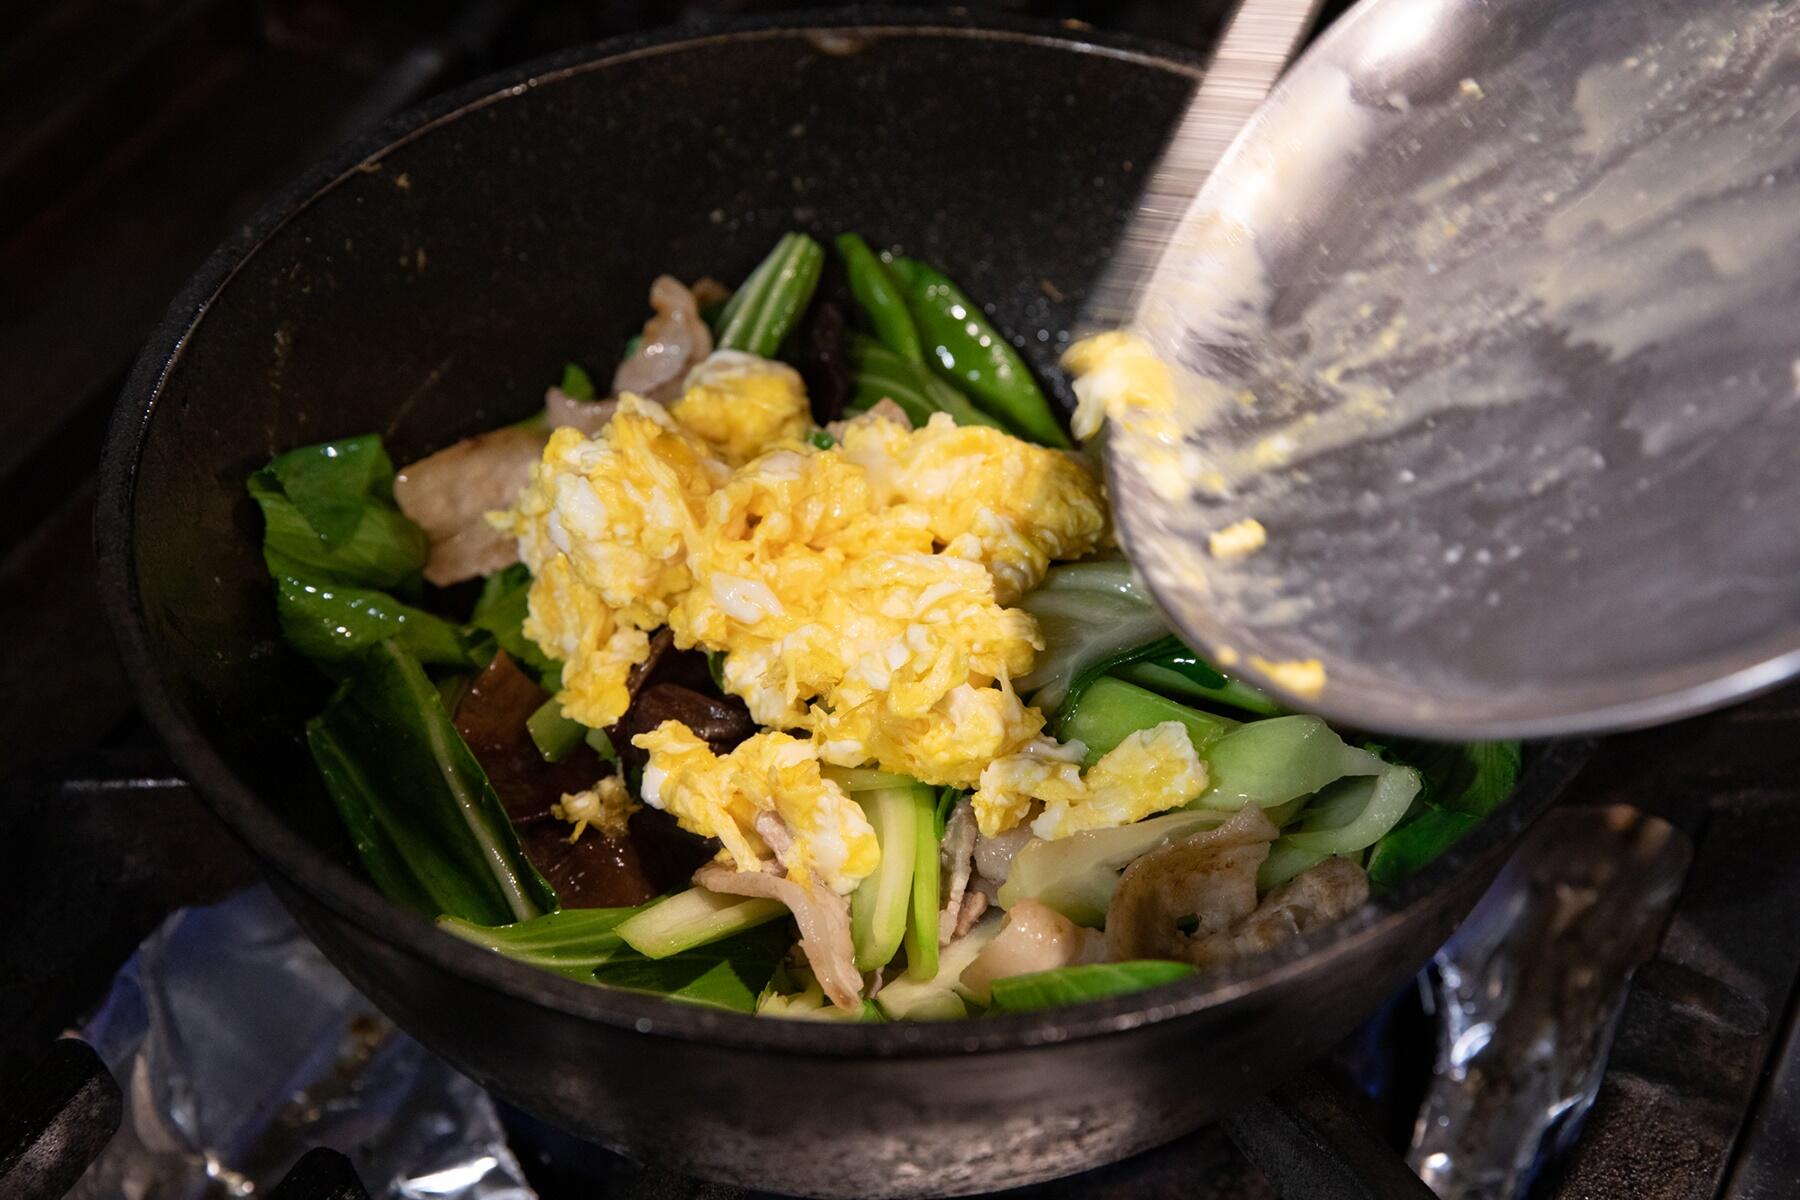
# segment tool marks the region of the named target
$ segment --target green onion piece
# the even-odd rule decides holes
[[[765,898],[747,898],[723,895],[695,887],[658,901],[619,924],[616,930],[623,941],[647,958],[661,959],[727,938],[786,915],[789,909],[777,901]]]
[[[934,835],[940,842],[944,836],[948,820],[956,805],[966,792],[953,786],[939,787],[935,802],[934,823]]]
[[[908,776],[885,772],[870,768],[847,768],[828,765],[822,768],[822,775],[836,783],[845,791],[850,793],[882,789],[905,788],[917,785],[917,781]]]
[[[835,448],[838,443],[830,434],[821,429],[814,429],[808,436],[808,442],[815,448],[821,450],[829,450]]]
[[[547,762],[560,762],[582,744],[587,728],[564,715],[559,703],[552,697],[531,714],[527,721],[527,729],[540,753]]]
[[[796,325],[815,291],[824,261],[824,249],[810,237],[799,233],[787,233],[727,303],[721,313],[717,341],[718,349],[739,350],[766,358],[773,358],[790,330]]]
[[[851,926],[858,970],[869,971],[885,966],[899,949],[905,932],[916,857],[915,795],[922,793],[914,786],[875,789],[856,793],[854,798],[865,809],[880,847],[881,858],[876,870],[860,882],[851,898]]]
[[[936,795],[943,789],[915,788],[912,796],[916,835],[910,913],[903,941],[907,961],[906,976],[918,980],[929,980],[937,974],[939,944],[940,835],[936,823]]]

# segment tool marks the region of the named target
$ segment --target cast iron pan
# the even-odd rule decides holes
[[[764,26],[688,38],[621,42],[562,55],[425,106],[321,167],[219,250],[177,301],[133,372],[109,438],[97,530],[109,612],[145,709],[214,811],[250,846],[296,917],[345,973],[404,1028],[505,1098],[583,1137],[681,1171],[779,1191],[834,1196],[915,1196],[983,1191],[1079,1171],[1175,1137],[1277,1082],[1330,1046],[1417,970],[1467,910],[1523,826],[1552,800],[1579,756],[1564,748],[1535,755],[1519,796],[1432,870],[1322,936],[1192,982],[1067,1010],[958,1024],[865,1026],[759,1020],[579,985],[490,955],[383,901],[363,879],[299,741],[302,722],[324,702],[325,683],[280,644],[244,476],[278,449],[376,429],[400,462],[535,409],[566,358],[607,364],[643,317],[647,284],[657,272],[739,279],[784,230],[856,231],[948,266],[1045,371],[1198,70],[1189,57],[1062,28],[931,23],[886,17],[858,26]]]

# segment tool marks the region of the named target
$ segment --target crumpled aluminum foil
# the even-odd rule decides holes
[[[1408,1162],[1441,1200],[1513,1200],[1526,1194],[1539,1167],[1573,1138],[1596,1095],[1631,975],[1654,951],[1691,861],[1692,843],[1681,831],[1628,805],[1553,809],[1536,825],[1469,919],[1434,959],[1433,996],[1438,1013],[1439,1043],[1436,1071],[1416,1124]]]
[[[141,945],[82,1034],[102,1056],[126,1095],[122,1128],[71,1194],[81,1200],[206,1200],[267,1194],[306,1149],[325,1145],[349,1155],[371,1197],[404,1200],[536,1200],[507,1144],[490,1096],[395,1028],[324,959],[266,888],[258,886],[215,906],[178,911]]]

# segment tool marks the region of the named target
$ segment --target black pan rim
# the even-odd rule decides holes
[[[1203,61],[1191,53],[1142,39],[1033,20],[853,9],[833,15],[797,14],[679,28],[567,50],[476,81],[401,114],[328,156],[279,193],[212,253],[170,305],[129,375],[109,429],[101,463],[94,533],[102,597],[129,679],[151,723],[208,806],[284,885],[315,898],[339,918],[434,967],[567,1015],[658,1036],[746,1051],[829,1058],[946,1057],[1022,1050],[1112,1034],[1221,1008],[1287,979],[1347,965],[1412,905],[1495,857],[1553,798],[1587,754],[1587,743],[1555,743],[1537,754],[1516,796],[1425,872],[1326,931],[1197,979],[1063,1009],[961,1022],[867,1025],[774,1020],[683,1005],[649,995],[585,986],[498,956],[448,934],[382,898],[372,885],[286,828],[211,747],[166,688],[154,667],[137,593],[133,511],[138,456],[164,385],[212,306],[247,260],[283,225],[302,216],[318,197],[397,148],[469,113],[565,78],[650,54],[666,54],[722,40],[805,36],[814,31],[853,31],[869,37],[943,37],[1016,41],[1077,53],[1101,54],[1198,79]]]

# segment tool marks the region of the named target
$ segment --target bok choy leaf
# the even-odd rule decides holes
[[[369,435],[305,447],[281,455],[248,479],[247,489],[264,514],[264,554],[270,573],[376,589],[415,587],[429,547],[425,533],[395,507],[392,497],[393,467],[378,438]]]
[[[1196,968],[1186,963],[1157,960],[1128,961],[1077,965],[998,979],[992,983],[991,1012],[1029,1012],[1138,991],[1186,978],[1196,973]]]
[[[634,954],[616,956],[596,966],[594,979],[603,985],[656,994],[674,999],[751,1014],[794,939],[786,923],[778,922],[759,926],[725,939],[694,946],[655,960]]]
[[[594,968],[618,956],[631,953],[615,930],[620,923],[641,910],[630,907],[565,909],[508,925],[486,926],[449,916],[438,919],[440,929],[505,956],[586,983],[594,982]]]
[[[361,658],[324,713],[308,724],[308,739],[325,783],[340,811],[360,815],[383,836],[356,839],[374,881],[398,901],[416,906],[421,894],[429,900],[429,910],[485,925],[502,925],[535,917],[558,908],[556,893],[523,855],[515,833],[485,773],[456,730],[417,658],[395,641],[380,642]],[[403,864],[417,888],[400,879],[396,863]]]
[[[382,591],[285,574],[275,576],[277,612],[285,640],[303,655],[320,662],[343,662],[387,638],[398,642],[422,662],[468,667],[476,662],[467,638],[456,626],[427,611],[404,604]]]
[[[524,564],[514,564],[487,577],[470,618],[470,627],[490,634],[497,645],[539,683],[552,690],[545,682],[559,671],[560,665],[546,655],[534,641],[524,635],[523,625],[528,613],[528,597],[532,579]]]

